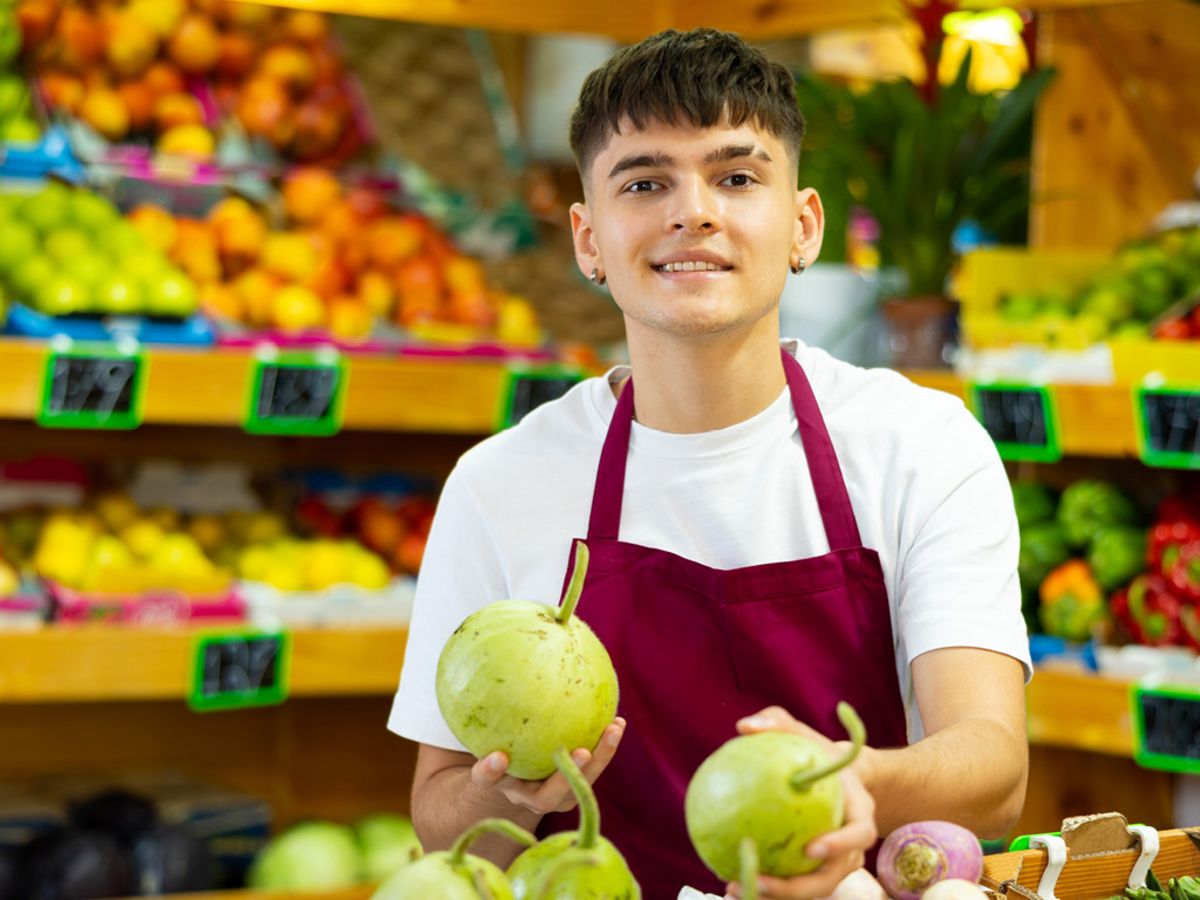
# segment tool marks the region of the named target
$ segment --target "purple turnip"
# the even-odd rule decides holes
[[[468,617],[451,636],[442,651],[437,668],[436,693],[439,707],[451,732],[478,758],[503,750],[509,757],[508,774],[520,779],[541,780],[555,772],[553,753],[558,748],[593,750],[616,713],[618,697],[617,677],[608,653],[590,628],[573,614],[582,592],[588,561],[587,545],[578,541],[572,578],[560,609],[533,601],[503,600],[492,603]]]
[[[590,784],[565,749],[560,748],[554,755],[556,765],[567,780],[579,804],[580,822],[578,830],[554,834],[523,851],[513,862],[507,871],[515,900],[640,900],[641,891],[625,860],[613,844],[600,835],[600,817],[598,804]]]
[[[757,849],[762,873],[778,877],[788,877],[814,871],[822,862],[807,856],[804,849],[813,838],[841,827],[845,816],[841,782],[836,773],[854,760],[866,739],[862,722],[849,704],[839,702],[837,715],[851,737],[852,746],[844,756],[833,761],[818,742],[789,732],[769,731],[738,737],[726,742],[702,763],[691,780],[685,799],[685,814],[689,836],[702,861],[719,877],[729,882],[739,876],[741,839],[750,837]]]
[[[891,833],[881,845],[877,862],[877,876],[889,895],[896,900],[919,900],[925,892],[938,882],[955,879],[976,883],[982,874],[983,850],[974,834],[962,826],[942,821],[923,821],[902,826]]]

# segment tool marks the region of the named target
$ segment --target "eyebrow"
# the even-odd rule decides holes
[[[671,168],[677,163],[674,158],[666,154],[656,152],[629,156],[618,161],[608,175],[609,180],[628,170],[642,168]],[[753,144],[728,145],[714,150],[705,155],[702,162],[706,165],[752,156],[769,163],[773,160],[766,151]]]

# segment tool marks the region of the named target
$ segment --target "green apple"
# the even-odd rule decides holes
[[[70,203],[71,218],[76,227],[90,236],[95,243],[103,243],[97,238],[101,233],[114,226],[120,218],[119,213],[113,205],[103,197],[80,189],[74,193]]]
[[[95,293],[95,306],[101,312],[114,315],[127,315],[141,312],[144,304],[144,292],[140,282],[125,275],[114,275],[101,282]]]
[[[23,220],[43,235],[47,235],[56,229],[67,224],[70,190],[62,185],[52,182],[37,193],[26,198],[21,207],[20,215]]]
[[[41,287],[55,276],[56,269],[49,259],[39,253],[35,253],[16,265],[11,272],[10,280],[14,291],[14,300],[22,300],[31,305]]]
[[[29,107],[29,92],[24,82],[18,75],[10,74],[0,74],[0,121],[11,119],[19,115],[26,113]]]
[[[64,263],[89,253],[92,249],[91,241],[85,233],[75,228],[66,227],[55,229],[46,235],[43,242],[43,251],[52,259],[60,263]]]
[[[123,220],[119,220],[95,236],[96,243],[116,258],[120,258],[148,251],[145,241],[136,228]]]
[[[143,282],[147,287],[171,271],[170,263],[158,252],[144,246],[139,250],[120,256],[115,267],[120,273]]]
[[[39,288],[36,294],[36,303],[39,310],[48,315],[57,316],[85,311],[89,308],[91,300],[88,288],[81,281],[68,275],[60,274],[52,277]]]
[[[89,251],[64,261],[60,267],[60,272],[73,276],[79,280],[93,292],[104,281],[111,277],[114,268],[111,262],[104,257],[93,251]]]
[[[31,227],[17,221],[6,221],[0,228],[0,274],[12,272],[18,265],[34,256],[38,251],[38,237]]]
[[[41,139],[41,130],[34,120],[26,115],[19,115],[5,123],[0,129],[0,140],[10,143],[19,144],[35,144]]]
[[[168,271],[159,277],[148,282],[146,305],[149,314],[185,318],[195,313],[199,305],[198,292],[193,282],[183,273],[176,271]]]
[[[0,4],[0,67],[6,66],[15,59],[20,50],[22,41],[21,30],[14,11],[3,4]]]

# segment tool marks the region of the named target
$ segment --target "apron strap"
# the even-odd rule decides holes
[[[831,552],[861,546],[861,540],[838,460],[807,378],[798,362],[781,348],[784,368],[815,493]],[[633,417],[633,379],[629,378],[622,389],[602,450],[595,483],[589,523],[588,539],[618,540],[627,460]]]
[[[806,456],[815,493],[831,551],[861,547],[861,539],[838,459],[810,384],[801,366],[791,354],[781,349],[784,368],[798,423],[798,428]]]

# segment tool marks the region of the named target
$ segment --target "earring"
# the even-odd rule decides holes
[[[807,264],[804,258],[800,257],[797,263],[791,265],[790,269],[793,274],[799,275],[807,268]]]
[[[593,268],[589,278],[595,285],[605,285],[607,280],[606,276],[599,274],[597,269]]]

